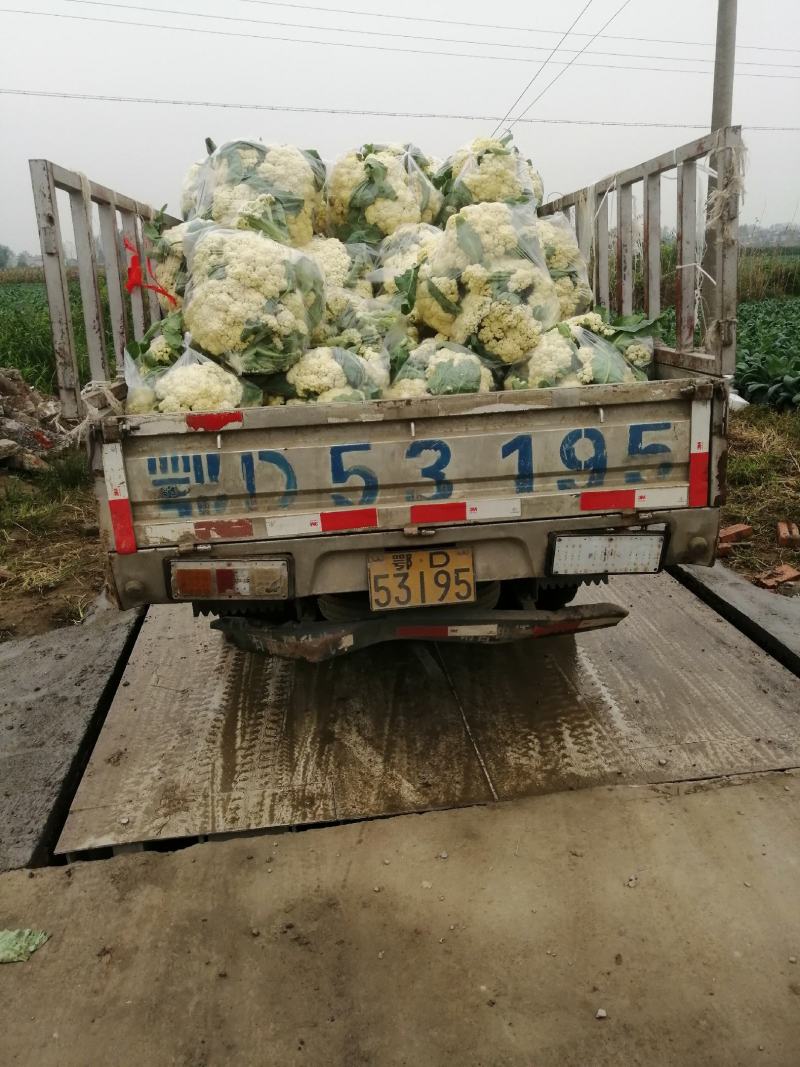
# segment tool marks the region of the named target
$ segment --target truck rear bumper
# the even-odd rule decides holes
[[[614,604],[601,603],[561,609],[553,612],[534,610],[454,610],[439,608],[414,611],[389,612],[346,623],[316,622],[297,622],[274,625],[245,617],[225,617],[211,623],[212,628],[220,630],[236,645],[246,651],[317,662],[333,658],[379,643],[398,640],[462,641],[492,644],[569,634],[616,625],[628,615],[626,610]]]
[[[113,581],[122,607],[132,607],[144,603],[167,603],[173,600],[169,592],[169,564],[175,560],[234,560],[284,558],[289,560],[291,597],[303,597],[331,593],[358,592],[367,589],[367,554],[390,549],[411,549],[453,544],[472,547],[477,581],[493,581],[547,576],[550,541],[552,534],[663,528],[665,536],[664,566],[687,562],[704,565],[713,563],[719,520],[719,508],[691,508],[628,514],[614,513],[433,528],[413,534],[402,531],[336,534],[278,540],[208,543],[187,552],[172,546],[144,549],[126,555],[110,554]]]

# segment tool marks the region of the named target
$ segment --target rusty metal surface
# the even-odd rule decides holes
[[[800,765],[800,682],[667,575],[614,579],[609,587],[585,589],[580,602],[617,601],[631,613],[619,627],[581,636],[503,646],[398,644],[373,648],[318,666],[253,656],[230,648],[186,607],[151,610],[65,825],[57,851],[74,853],[104,845],[312,823],[475,803],[610,782],[645,782],[704,777]]]

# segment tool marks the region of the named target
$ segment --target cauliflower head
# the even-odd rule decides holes
[[[286,374],[286,380],[300,399],[316,399],[333,390],[358,390],[367,398],[374,398],[381,391],[375,384],[365,360],[354,353],[333,346],[322,346],[305,352]]]
[[[300,246],[310,241],[314,231],[314,221],[321,208],[325,169],[318,153],[288,145],[263,144],[257,141],[231,141],[216,148],[205,163],[198,196],[197,213],[226,227],[258,231],[279,242]]]
[[[324,285],[320,270],[312,260],[296,251],[251,231],[210,228],[201,233],[188,252],[191,283],[186,295],[184,315],[186,325],[196,343],[211,355],[224,356],[239,373],[272,373],[286,369],[309,346],[312,332],[321,321],[324,310]]]
[[[243,395],[243,386],[234,375],[209,360],[174,367],[158,378],[154,386],[157,410],[161,412],[204,411],[226,410],[240,405]]]
[[[483,354],[510,364],[520,363],[536,345],[541,334],[558,323],[560,303],[536,237],[536,218],[532,207],[499,203],[482,203],[464,208],[449,219],[443,235],[429,246],[419,269],[415,306],[418,317],[439,334],[459,344],[468,344]]]
[[[587,264],[579,248],[576,237],[568,220],[561,212],[538,219],[537,231],[549,272],[554,280],[560,303],[561,319],[567,319],[588,311],[593,301],[593,294],[589,284]]]
[[[466,205],[487,202],[530,203],[536,206],[541,202],[543,190],[539,176],[530,163],[522,158],[513,143],[512,137],[509,133],[500,138],[479,137],[459,149],[445,161],[434,177],[434,182],[444,195],[443,217],[448,218]]]
[[[427,175],[427,159],[411,145],[385,144],[367,144],[346,154],[333,167],[329,176],[327,192],[327,220],[330,233],[346,241],[360,241],[375,244],[405,223],[432,223],[440,211],[442,199]]]
[[[527,361],[511,370],[504,383],[504,389],[548,388],[564,383],[576,368],[577,345],[556,328],[544,333]]]
[[[492,372],[483,365],[475,353],[450,342],[429,338],[412,351],[397,375],[394,385],[398,386],[405,381],[422,381],[427,394],[437,396],[491,391],[493,384]],[[398,398],[399,391],[391,390],[387,395]],[[412,395],[423,395],[417,391]]]
[[[430,243],[439,237],[441,232],[437,227],[424,223],[406,223],[399,227],[382,241],[378,254],[379,267],[369,275],[370,280],[381,284],[383,294],[393,295],[398,292],[397,279],[419,265],[426,254]]]

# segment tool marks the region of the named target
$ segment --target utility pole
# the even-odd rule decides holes
[[[717,26],[711,125],[712,132],[731,125],[736,43],[737,0],[718,0]],[[706,273],[701,277],[701,289],[703,320],[706,330],[714,317],[711,310],[714,305],[711,291],[714,287],[706,275],[714,276],[716,272],[718,234],[715,227],[709,224],[707,212],[705,252],[703,258],[703,269]],[[708,175],[708,198],[717,188],[716,176]],[[716,157],[712,155],[709,160],[712,170],[718,170]]]

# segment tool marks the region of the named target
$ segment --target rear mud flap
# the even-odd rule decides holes
[[[229,617],[216,620],[210,624],[243,650],[314,662],[330,659],[377,643],[400,640],[464,641],[491,644],[577,633],[617,625],[629,612],[615,604],[600,603],[564,608],[556,611],[435,609],[393,612],[344,623],[320,622],[297,622],[274,625],[249,617]]]

